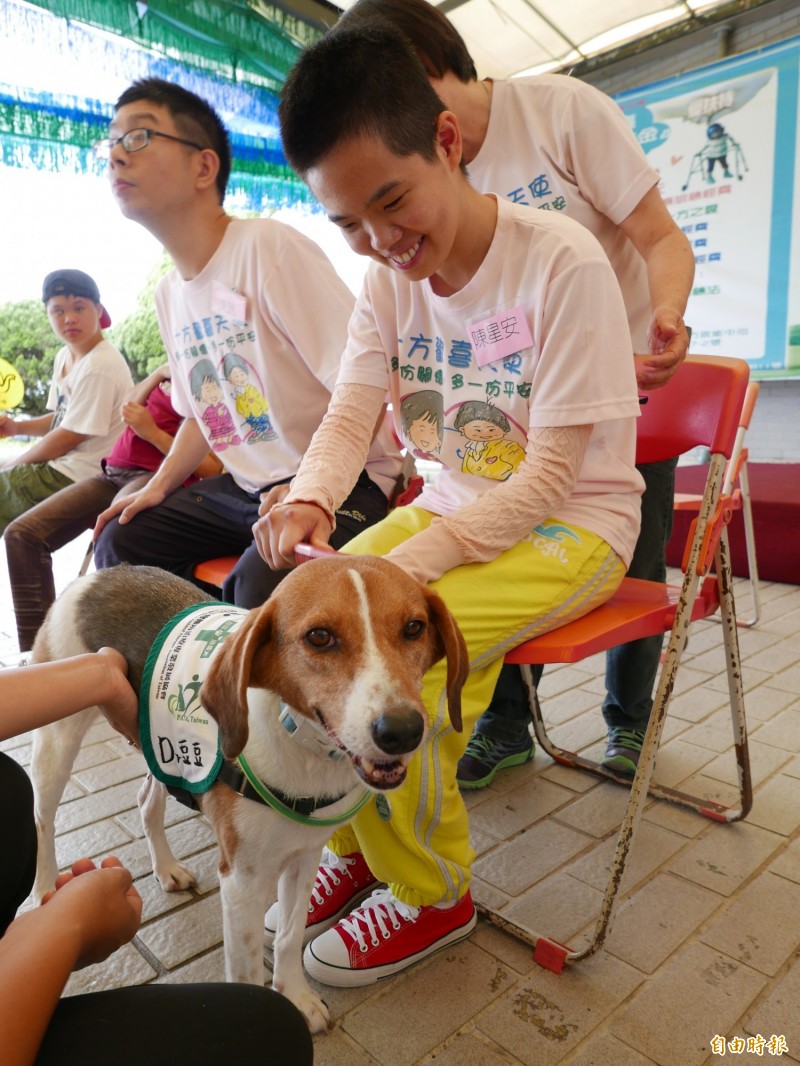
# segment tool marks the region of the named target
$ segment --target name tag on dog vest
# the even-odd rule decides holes
[[[139,733],[141,748],[150,770],[156,778],[167,786],[181,788],[195,794],[207,791],[214,784],[223,760],[219,744],[217,723],[204,709],[200,700],[200,690],[214,655],[247,616],[248,610],[216,602],[192,605],[173,617],[160,632],[147,657],[140,694],[139,711]]]

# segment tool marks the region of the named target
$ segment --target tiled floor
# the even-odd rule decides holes
[[[621,908],[606,948],[557,976],[533,965],[530,950],[483,921],[469,940],[374,988],[323,991],[337,1025],[332,1033],[315,1041],[318,1066],[484,1066],[552,1063],[683,1066],[720,1061],[722,1049],[737,1062],[800,1061],[800,586],[765,585],[760,626],[740,633],[755,785],[755,807],[745,823],[725,826],[657,800],[649,804],[635,840]],[[58,817],[59,861],[114,851],[134,872],[146,905],[139,935],[108,962],[73,976],[68,992],[130,983],[220,979],[223,969],[214,843],[208,825],[170,799],[169,814],[171,844],[199,874],[199,889],[167,896],[153,883],[135,802],[142,762],[106,725],[97,725],[85,743]],[[538,756],[531,765],[499,775],[494,786],[469,798],[477,859],[475,896],[502,903],[507,912],[575,948],[593,924],[625,798],[624,790]],[[710,621],[693,629],[656,765],[656,779],[730,802],[734,772],[720,627]],[[597,750],[601,732],[602,661],[548,670],[541,688],[556,742]],[[11,666],[18,660],[3,561],[0,557],[0,663]],[[84,548],[75,545],[58,554],[59,583],[76,573]],[[24,764],[30,756],[29,736],[2,745]]]

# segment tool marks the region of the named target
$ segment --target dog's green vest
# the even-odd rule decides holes
[[[223,761],[219,743],[217,724],[203,708],[199,694],[214,655],[228,637],[235,631],[249,612],[244,609],[214,601],[201,603],[184,609],[165,625],[154,642],[146,662],[140,694],[139,717],[139,734],[141,747],[151,773],[168,787],[183,789],[194,794],[205,792],[214,784]]]

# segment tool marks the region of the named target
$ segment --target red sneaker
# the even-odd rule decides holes
[[[375,888],[378,883],[360,852],[341,857],[324,847],[309,905],[303,944],[305,944],[334,925]],[[266,946],[273,947],[277,926],[278,905],[275,901],[268,910],[264,920]]]
[[[349,987],[367,985],[400,972],[444,947],[466,938],[476,925],[477,915],[469,892],[452,907],[425,906],[416,907],[405,904],[396,899],[388,889],[378,889],[354,911],[327,931],[313,939],[306,947],[303,958],[305,968],[310,976],[325,984],[340,987]]]

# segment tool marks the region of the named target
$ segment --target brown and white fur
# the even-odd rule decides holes
[[[338,555],[304,564],[288,575],[267,603],[252,611],[217,653],[201,694],[203,705],[218,722],[223,756],[232,761],[242,750],[259,780],[289,796],[347,796],[321,812],[328,818],[350,810],[364,784],[376,791],[397,787],[404,779],[408,763],[425,738],[428,720],[419,696],[425,671],[446,653],[448,701],[452,726],[460,731],[460,691],[467,673],[467,653],[461,633],[439,597],[381,558]],[[332,829],[301,826],[265,805],[242,797],[220,781],[198,799],[203,813],[212,823],[221,852],[219,867],[227,980],[263,984],[262,916],[275,898],[279,900],[279,928],[275,939],[273,986],[300,1007],[313,1033],[331,1027],[327,1008],[306,982],[301,959],[306,913],[321,850]],[[121,566],[91,574],[72,583],[50,610],[34,646],[33,661],[49,661],[111,645],[128,659],[131,682],[138,691],[148,650],[163,624],[185,606],[205,599],[195,586],[156,568]],[[57,871],[54,840],[54,816],[82,739],[98,712],[91,708],[35,733],[32,766],[40,847],[35,893],[38,899],[53,884]],[[139,793],[139,805],[156,875],[165,891],[183,889],[195,882],[192,872],[172,854],[164,832],[165,788],[148,774]],[[297,743],[278,721],[281,699],[321,745]],[[338,748],[345,758],[329,758],[325,746]]]

